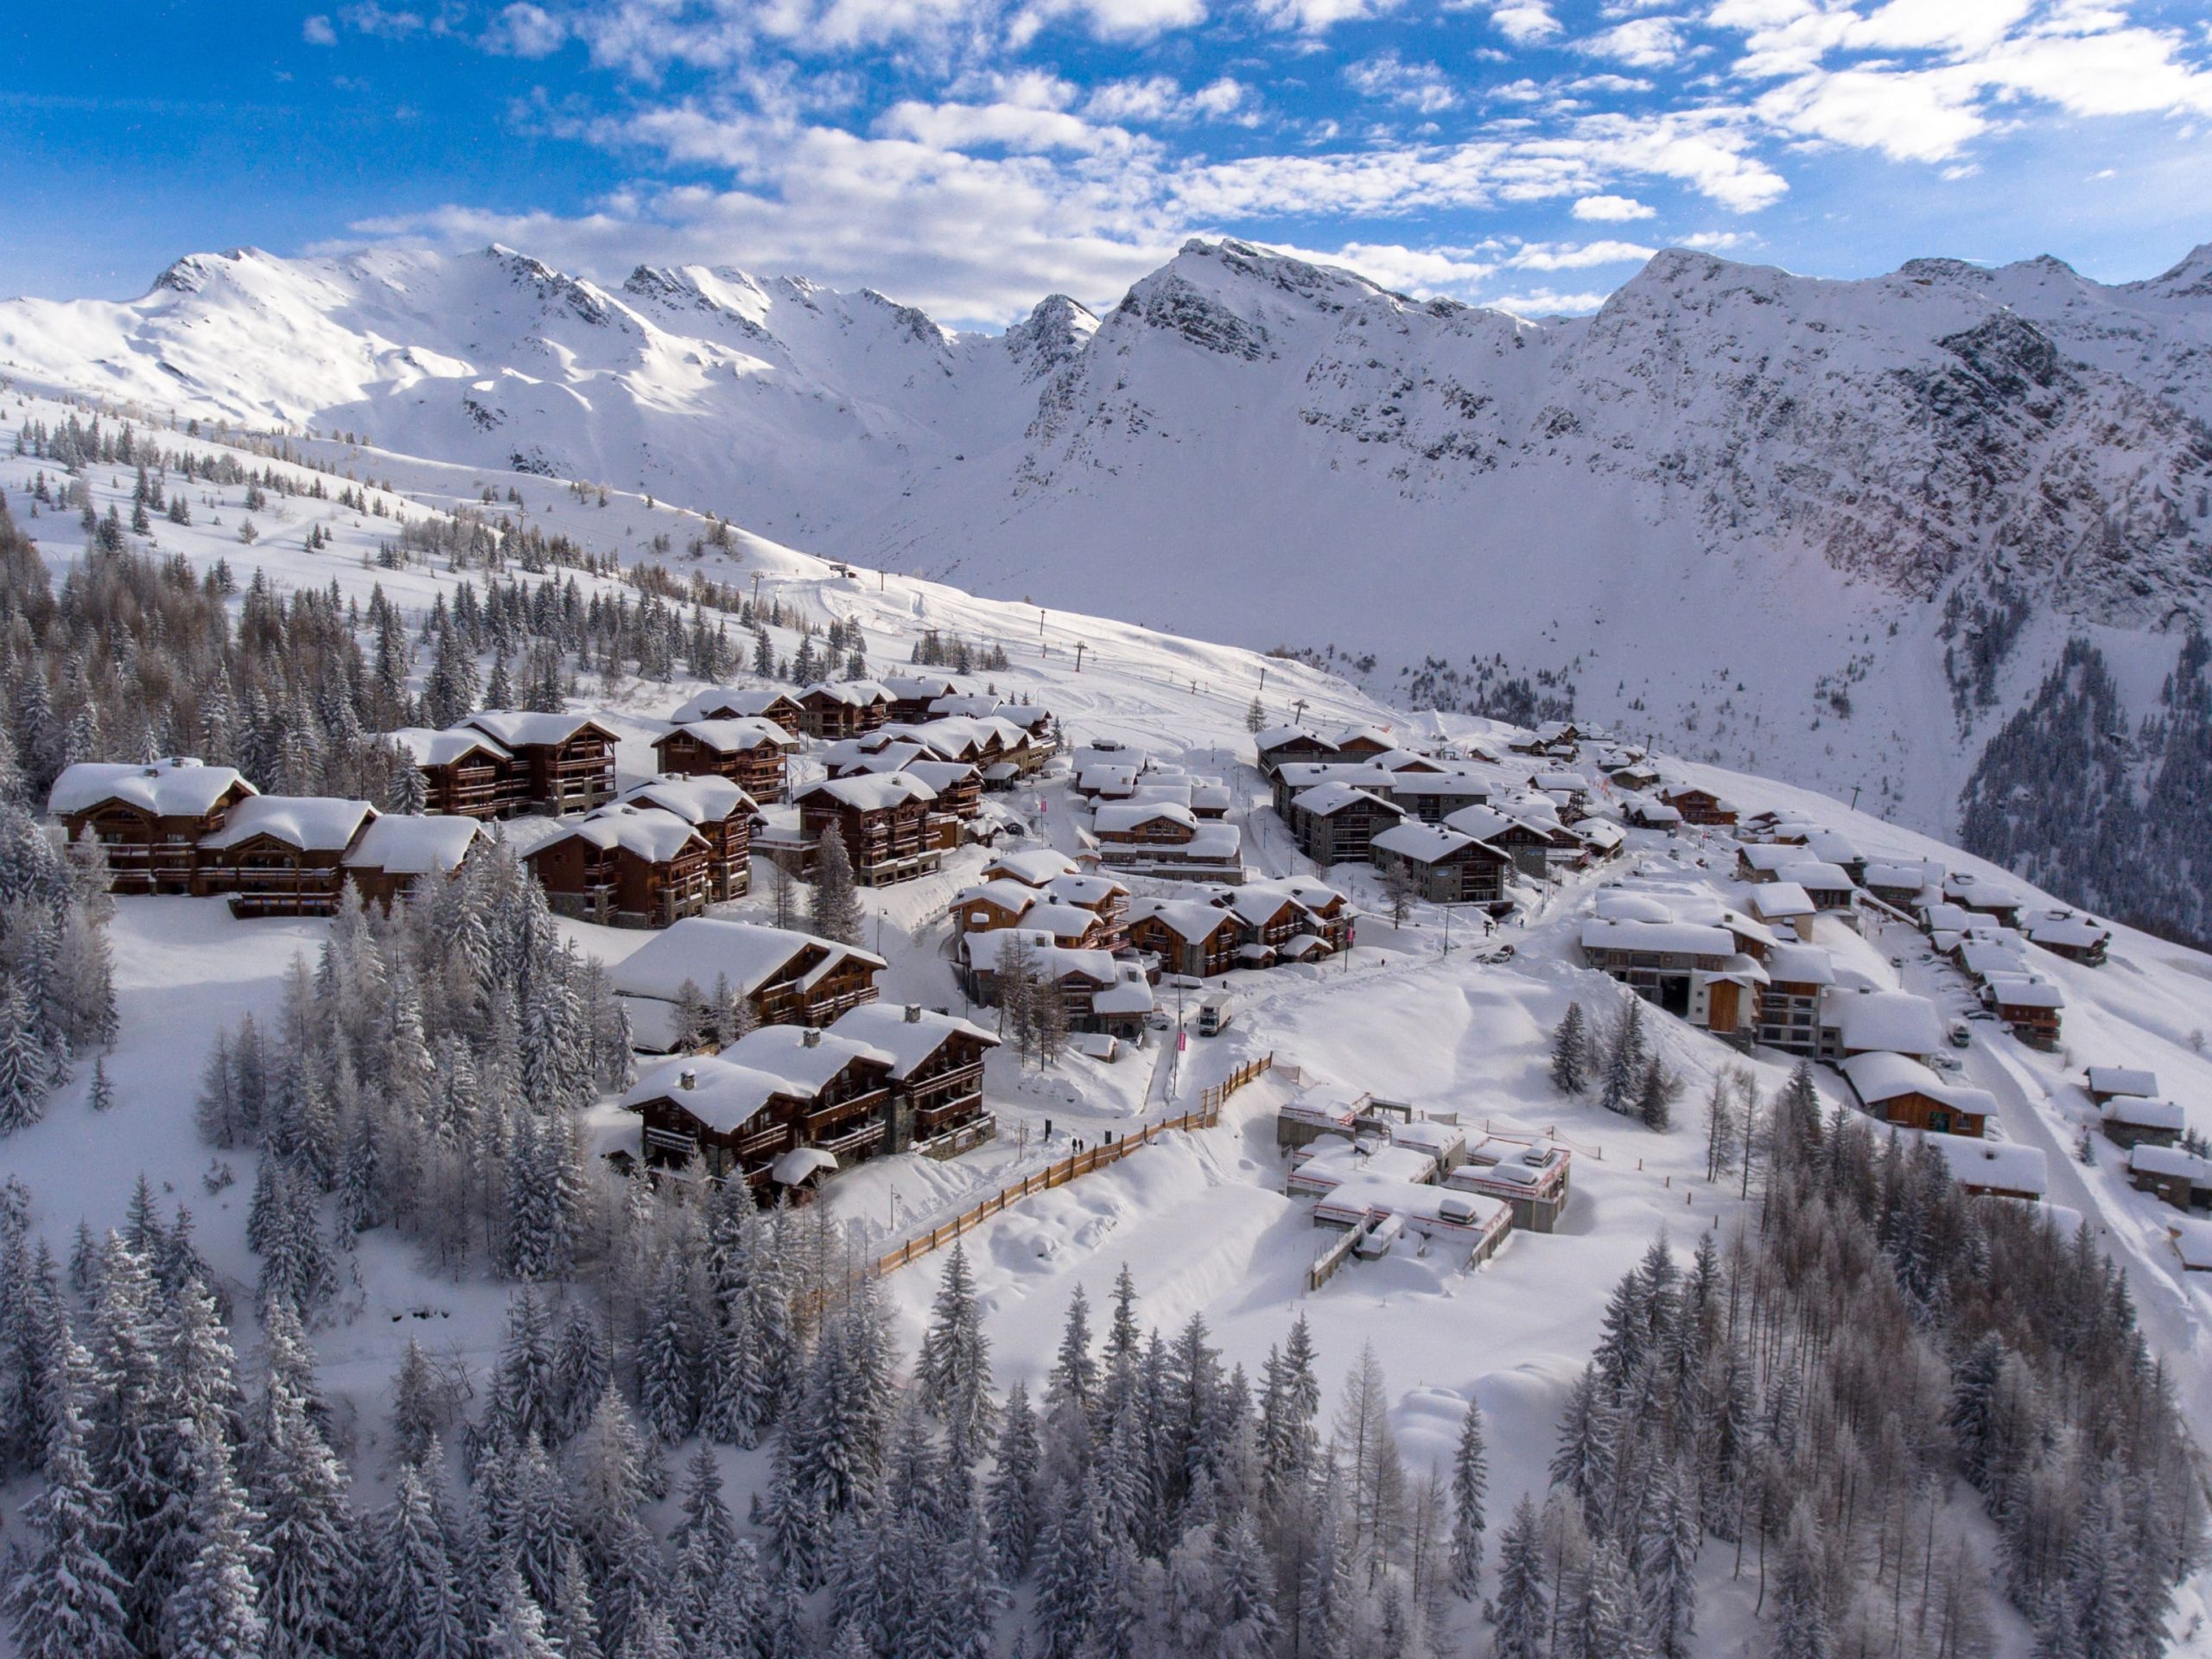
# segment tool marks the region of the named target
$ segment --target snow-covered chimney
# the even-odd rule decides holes
[[[906,1005],[905,1018],[906,1023],[920,1023],[923,1011],[921,1005],[916,1004]]]
[[[804,1029],[802,1039],[804,1046],[810,1048],[819,1047],[822,1034],[821,1028],[810,1027]]]
[[[678,1083],[680,1088],[687,1090],[696,1089],[697,1075],[694,1069],[686,1068],[679,1073]]]

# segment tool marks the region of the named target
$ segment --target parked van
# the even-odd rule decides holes
[[[1233,999],[1227,992],[1214,992],[1205,996],[1198,1004],[1197,1028],[1201,1037],[1211,1037],[1228,1028],[1232,1021]]]

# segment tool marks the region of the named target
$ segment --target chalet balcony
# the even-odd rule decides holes
[[[847,1132],[832,1138],[817,1140],[811,1143],[842,1160],[849,1156],[864,1154],[880,1143],[885,1136],[887,1128],[880,1118],[871,1118],[855,1126]]]
[[[888,1090],[876,1088],[807,1114],[802,1119],[803,1140],[807,1144],[826,1145],[855,1119],[865,1116],[880,1125],[881,1109],[888,1096]]]
[[[916,1139],[923,1139],[946,1128],[971,1118],[982,1110],[983,1098],[980,1087],[961,1091],[918,1109],[914,1115]]]

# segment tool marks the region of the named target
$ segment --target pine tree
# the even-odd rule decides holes
[[[1487,1455],[1480,1406],[1471,1400],[1464,1414],[1460,1435],[1456,1446],[1451,1484],[1452,1508],[1450,1574],[1452,1591],[1463,1599],[1474,1599],[1478,1594],[1484,1553],[1484,1510],[1487,1491]]]
[[[1631,997],[1615,1030],[1609,1047],[1599,1103],[1607,1110],[1632,1116],[1644,1075],[1647,1058],[1641,999]]]
[[[360,1569],[353,1513],[345,1502],[345,1472],[309,1414],[310,1400],[301,1393],[297,1376],[277,1348],[297,1334],[287,1312],[272,1328],[270,1368],[251,1423],[242,1474],[257,1514],[251,1535],[263,1553],[261,1611],[267,1622],[270,1659],[305,1658],[342,1652],[351,1641],[351,1614]]]
[[[219,1435],[200,1440],[197,1446],[191,1535],[195,1544],[166,1607],[164,1650],[180,1659],[259,1659],[267,1650],[268,1626],[261,1612],[257,1575],[266,1568],[267,1555],[251,1536],[257,1518],[247,1507],[232,1476],[228,1450]]]
[[[7,1587],[1,1604],[22,1659],[131,1659],[137,1650],[128,1638],[124,1599],[128,1587],[105,1553],[114,1531],[106,1496],[96,1484],[86,1450],[86,1433],[79,1400],[92,1363],[89,1354],[68,1344],[64,1373],[54,1384],[60,1402],[56,1430],[44,1464],[45,1489],[25,1508],[26,1519],[39,1545]]]
[[[993,1410],[989,1396],[988,1345],[963,1244],[957,1239],[947,1259],[915,1368],[915,1381],[923,1402],[945,1427],[948,1452],[957,1467],[967,1469],[980,1460],[990,1430]]]
[[[1775,1659],[1832,1659],[1835,1648],[1827,1615],[1818,1521],[1806,1498],[1800,1497],[1792,1510],[1776,1578],[1776,1632],[1772,1652]]]
[[[1493,1659],[1544,1659],[1548,1649],[1551,1614],[1539,1517],[1533,1500],[1524,1493],[1501,1536],[1499,1588],[1495,1605]]]
[[[1550,1076],[1554,1087],[1570,1097],[1579,1096],[1588,1088],[1590,1067],[1589,1039],[1582,1004],[1572,1001],[1554,1034]]]
[[[10,983],[0,994],[0,1137],[36,1123],[42,1118],[53,1079],[52,1062],[38,1036],[24,988],[20,983]]]
[[[814,880],[808,916],[809,931],[821,938],[852,946],[861,943],[861,915],[850,858],[840,829],[833,823],[823,827],[817,842]]]
[[[1018,1381],[1008,1392],[1003,1412],[994,1465],[987,1484],[986,1500],[990,1540],[1002,1580],[1017,1582],[1028,1570],[1043,1521],[1039,1442],[1036,1417],[1030,1406],[1027,1385]]]
[[[463,1612],[463,1603],[445,1529],[420,1469],[410,1462],[402,1466],[393,1500],[378,1525],[375,1575],[365,1623],[374,1652],[409,1656],[413,1659],[474,1659]]]

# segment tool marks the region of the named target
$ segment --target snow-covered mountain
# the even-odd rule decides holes
[[[0,305],[0,367],[23,378],[232,422],[367,433],[380,447],[481,466],[581,477],[681,499],[813,549],[957,581],[963,587],[1236,640],[1328,652],[1391,700],[1513,709],[1558,697],[1689,752],[1847,791],[1921,827],[1948,832],[1975,755],[2076,632],[2099,642],[2134,718],[2149,709],[2212,580],[2212,244],[2153,281],[2101,286],[2047,258],[1995,270],[1930,259],[1865,282],[1822,282],[1679,251],[1659,255],[1591,318],[1537,320],[1393,293],[1360,277],[1232,241],[1192,242],[1102,318],[1058,296],[1002,336],[953,333],[888,300],[724,269],[642,269],[604,289],[499,247],[459,257],[389,251],[296,262],[248,251],[181,260],[140,301]]]

